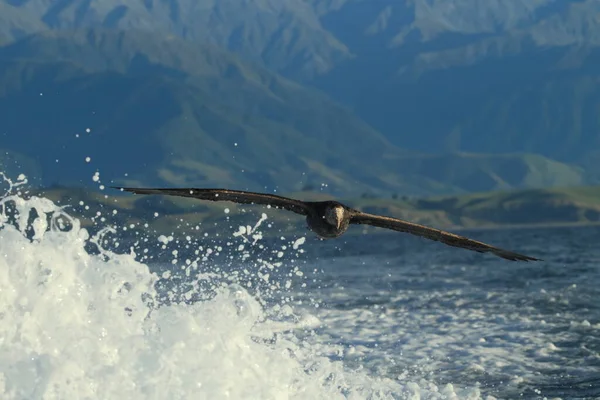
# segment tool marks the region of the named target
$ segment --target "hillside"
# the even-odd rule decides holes
[[[298,78],[308,78],[325,72],[342,60],[352,57],[346,47],[329,32],[322,27],[317,16],[309,4],[301,0],[250,0],[242,2],[231,0],[148,0],[141,1],[107,0],[96,2],[84,0],[50,2],[43,0],[0,0],[0,26],[11,26],[4,32],[5,40],[18,40],[29,34],[49,29],[60,30],[73,30],[93,28],[143,31],[164,36],[173,36],[199,43],[212,43],[241,55],[245,59],[260,62],[278,72]]]
[[[490,154],[455,152],[456,153],[408,155],[399,157],[390,163],[391,170],[422,177],[425,183],[430,181],[432,186],[437,182],[443,183],[443,189],[437,193],[455,193],[488,191],[525,188],[534,188],[576,186],[592,181],[585,171],[581,168],[554,161],[536,154],[524,153],[502,154]]]
[[[0,48],[0,133],[7,156],[0,159],[0,166],[9,172],[24,172],[44,185],[89,185],[96,169],[101,172],[103,181],[121,184],[223,186],[259,190],[293,191],[325,183],[332,194],[354,196],[366,193],[389,195],[396,193],[415,195],[454,193],[510,188],[576,185],[590,181],[582,169],[529,154],[492,155],[453,153],[437,156],[406,151],[393,145],[381,134],[346,109],[315,90],[300,85],[211,45],[200,46],[180,39],[140,32],[96,29],[70,32],[53,31],[37,34]]]
[[[563,162],[583,165],[583,161],[597,148],[599,123],[595,111],[600,105],[599,74],[595,66],[600,58],[600,49],[563,47],[540,50],[529,48],[514,54],[490,54],[479,60],[469,61],[468,56],[479,50],[469,47],[421,56],[401,74],[380,83],[374,83],[362,92],[353,105],[358,114],[400,146],[421,151],[425,149],[436,152],[459,151],[493,153],[529,152],[539,154]],[[346,92],[338,98],[348,98]],[[453,60],[459,60],[460,64],[453,64]],[[397,133],[400,126],[403,134]]]
[[[507,0],[502,2],[482,0],[403,0],[399,1],[385,0],[374,2],[367,0],[250,0],[242,2],[231,0],[146,0],[138,2],[107,0],[100,3],[78,0],[55,2],[40,0],[1,0],[0,20],[6,28],[6,40],[18,40],[26,35],[48,29],[63,30],[94,28],[141,30],[180,37],[193,42],[212,43],[241,55],[246,59],[258,61],[284,75],[304,80],[327,73],[344,64],[356,62],[378,67],[377,72],[390,71],[399,60],[410,59],[421,53],[460,47],[489,37],[523,33],[537,45],[561,46],[583,42],[598,42],[595,15],[598,5],[594,0]]]
[[[599,123],[600,91],[598,2],[593,0],[509,0],[501,2],[477,0],[405,0],[401,1],[335,0],[250,0],[245,2],[204,0],[86,1],[0,0],[0,86],[3,148],[27,165],[28,176],[41,176],[42,183],[88,183],[90,173],[66,155],[93,156],[93,166],[115,182],[215,184],[291,191],[326,183],[336,194],[351,196],[359,193],[429,195],[530,187],[568,186],[600,182]],[[39,137],[64,137],[69,132],[80,132],[87,127],[93,128],[87,144],[62,139],[51,143]],[[99,137],[120,144],[116,150],[98,142]],[[105,157],[110,153],[124,162],[120,165]],[[69,117],[55,117],[69,109]]]
[[[311,2],[319,11],[323,26],[341,40],[356,55],[315,80],[316,85],[354,109],[356,113],[398,145],[419,151],[494,153],[536,153],[555,160],[581,166],[594,176],[598,176],[597,155],[599,123],[595,111],[600,105],[599,73],[596,67],[600,58],[600,21],[596,18],[600,7],[596,0],[527,1],[513,0],[498,2],[477,0],[455,1],[418,1],[369,1]],[[343,85],[344,82],[356,81],[360,75],[360,85]]]
[[[5,148],[29,156],[39,164],[46,184],[88,183],[96,167],[115,182],[157,184],[234,184],[253,189],[268,187],[294,190],[309,182],[329,181],[334,191],[350,187],[357,191],[369,189],[398,190],[404,182],[390,183],[381,181],[376,177],[384,171],[381,163],[365,171],[357,155],[374,159],[403,154],[380,134],[320,93],[300,86],[257,66],[239,61],[235,56],[210,46],[202,48],[180,40],[135,33],[84,31],[76,34],[50,33],[35,36],[0,49],[0,57],[5,61],[0,66],[0,118]],[[89,166],[85,165],[84,158],[89,156],[95,161]]]

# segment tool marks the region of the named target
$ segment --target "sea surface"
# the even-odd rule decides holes
[[[44,198],[23,199],[18,193],[18,180],[0,203],[0,399],[330,399],[600,399],[600,227],[462,231],[477,239],[545,260],[531,263],[512,262],[397,233],[347,236],[322,242],[311,235],[265,238],[278,227],[269,223],[270,210],[256,216],[257,226],[231,228],[224,213],[223,233],[216,237],[204,236],[201,226],[181,228],[180,232],[150,233],[142,224],[129,226],[107,225],[98,234],[91,234],[63,209]]]
[[[322,302],[317,312],[310,312],[322,322],[317,341],[321,343],[340,343],[345,349],[340,358],[349,365],[363,366],[377,375],[404,380],[424,380],[442,386],[449,383],[456,387],[478,387],[483,395],[506,399],[529,398],[600,399],[600,227],[579,227],[511,230],[465,231],[461,233],[496,245],[542,258],[543,262],[519,263],[473,253],[410,237],[401,239],[395,233],[374,237],[351,238],[339,245],[338,254],[332,254],[326,242],[306,252],[328,254],[309,264],[320,272],[313,275],[317,280],[296,294],[296,300]]]

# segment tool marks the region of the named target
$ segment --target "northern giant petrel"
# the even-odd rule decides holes
[[[366,213],[351,208],[336,201],[321,201],[311,202],[298,200],[270,194],[223,189],[185,188],[164,189],[156,188],[133,188],[113,187],[137,194],[148,194],[180,196],[213,201],[227,201],[245,204],[260,204],[285,209],[306,216],[308,227],[320,237],[324,239],[339,237],[347,230],[350,224],[366,224],[408,233],[456,247],[463,248],[481,253],[492,253],[499,257],[513,261],[541,261],[538,259],[512,252],[461,236],[448,232],[394,218]]]

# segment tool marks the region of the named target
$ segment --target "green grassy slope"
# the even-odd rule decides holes
[[[595,224],[600,222],[600,186],[584,187],[490,192],[456,196],[421,198],[356,198],[344,200],[347,204],[366,212],[388,215],[432,226],[449,229],[483,227],[569,225]],[[271,234],[286,232],[303,232],[306,225],[302,217],[292,213],[258,206],[237,205],[232,203],[202,202],[191,199],[163,196],[130,195],[112,191],[96,192],[81,189],[51,188],[40,191],[34,191],[29,194],[41,194],[60,204],[71,204],[75,214],[83,217],[84,225],[90,226],[92,217],[99,211],[110,221],[147,224],[149,228],[165,233],[176,233],[182,229],[199,226],[199,232],[213,232],[236,231],[239,225],[253,225],[264,212],[277,229],[273,229]],[[299,199],[312,200],[332,199],[331,195],[315,192],[298,192],[288,194]],[[351,234],[384,231],[371,227],[363,227],[349,230]],[[80,201],[89,207],[88,211],[79,205]]]
[[[378,160],[388,154],[403,154],[401,150],[389,144],[382,135],[316,90],[305,88],[252,64],[243,63],[233,55],[210,46],[200,46],[177,39],[132,32],[125,33],[89,30],[75,33],[43,33],[1,49],[0,56],[7,61],[0,66],[0,124],[7,138],[3,146],[40,160],[45,183],[85,182],[80,161],[90,155],[98,168],[111,179],[122,183],[171,184],[235,184],[247,188],[279,187],[283,190],[297,190],[307,182],[329,181],[332,189],[340,191],[351,187],[357,192],[374,187],[385,190],[401,190],[402,186],[379,181],[378,176],[384,172],[384,165],[375,162],[367,171],[358,156]],[[91,134],[83,134],[86,127],[92,128]]]
[[[481,191],[508,188],[585,184],[585,174],[581,169],[530,154],[489,155],[458,153],[436,156],[408,152],[395,146],[347,109],[332,101],[319,91],[302,86],[210,45],[199,45],[163,35],[132,31],[123,32],[99,29],[89,30],[44,32],[0,48],[0,56],[6,61],[0,65],[0,133],[3,137],[3,147],[24,159],[36,161],[23,163],[23,171],[47,184],[86,185],[97,168],[105,181],[131,185],[181,185],[238,187],[243,189],[293,191],[326,183],[329,191],[343,197],[359,196],[363,193],[424,195]],[[92,158],[91,165],[82,161],[88,156]]]

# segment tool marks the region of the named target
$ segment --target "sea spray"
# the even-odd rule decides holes
[[[160,300],[159,283],[173,281],[168,269],[158,274],[139,261],[146,241],[119,254],[102,246],[108,236],[115,236],[119,230],[108,226],[91,237],[78,221],[43,196],[26,198],[11,192],[19,186],[11,183],[11,189],[0,201],[0,399],[8,399],[239,399],[339,399],[458,398],[452,387],[423,389],[417,384],[405,384],[385,378],[372,378],[362,371],[348,371],[341,362],[333,362],[323,354],[329,353],[300,339],[293,330],[311,329],[319,320],[297,316],[288,302],[266,306],[252,282],[264,282],[263,288],[279,290],[295,275],[289,272],[283,282],[274,282],[272,277],[260,277],[259,270],[274,271],[281,267],[273,256],[258,260],[256,272],[241,264],[238,273],[223,279],[229,273],[217,266],[211,271],[207,243],[194,262],[176,261],[171,268],[193,272],[194,278],[184,293],[210,291],[211,295],[196,301],[183,301],[186,297],[173,296],[169,305]],[[97,248],[94,253],[85,250],[91,244]],[[220,251],[234,251],[234,245]],[[232,263],[245,260],[234,257]]]

